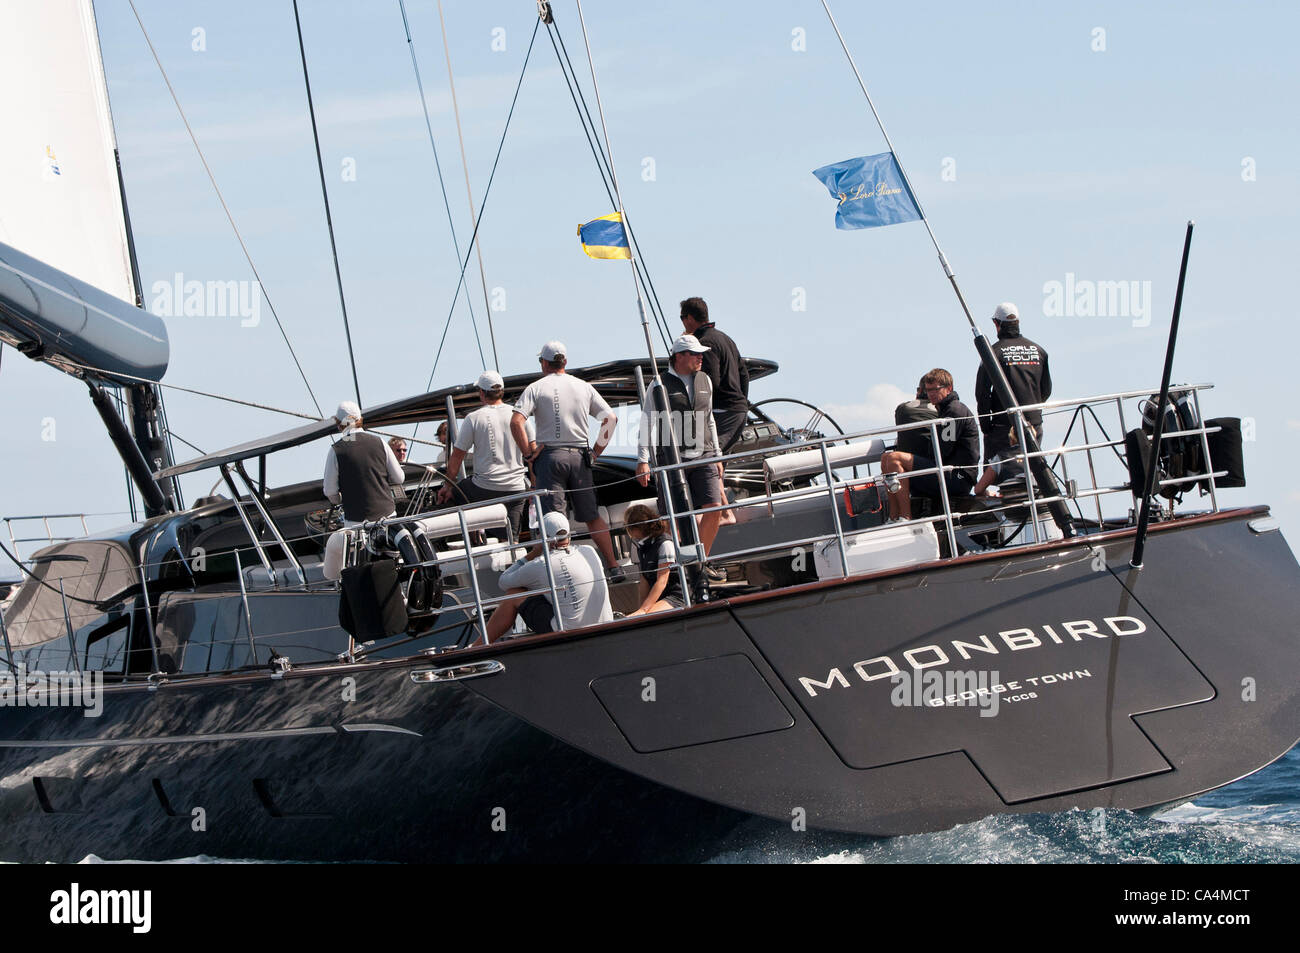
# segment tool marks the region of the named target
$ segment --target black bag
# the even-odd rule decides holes
[[[1207,433],[1206,437],[1210,456],[1208,468],[1210,472],[1227,470],[1227,474],[1214,480],[1216,489],[1245,487],[1243,450],[1240,418],[1216,418],[1205,421],[1206,429],[1221,428],[1218,432]],[[1210,480],[1206,479],[1200,483],[1202,490],[1209,492]]]
[[[861,516],[888,513],[887,497],[884,488],[876,484],[872,483],[858,486],[852,486],[845,489],[844,494],[845,511],[848,517],[853,518]]]
[[[1141,498],[1144,492],[1149,469],[1153,462],[1151,449],[1152,441],[1151,435],[1139,428],[1128,432],[1125,437],[1125,454],[1130,480],[1130,488],[1134,495]],[[1165,475],[1159,470],[1156,477],[1156,491],[1159,491],[1158,481]]]
[[[340,625],[360,642],[384,638],[407,631],[407,611],[399,583],[397,563],[390,559],[380,559],[343,570],[339,615]]]

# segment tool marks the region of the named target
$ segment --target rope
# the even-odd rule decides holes
[[[498,146],[482,201],[470,240],[471,247],[477,235],[491,190],[504,143],[518,98],[522,83],[541,21],[535,23],[533,32]],[[470,253],[467,252],[462,262],[458,283],[446,321],[428,380],[425,386],[426,393],[431,390],[434,376],[444,347],[451,320],[460,292],[464,285],[465,274],[468,266]],[[418,423],[413,433],[418,433]]]
[[[118,371],[111,371],[93,366],[62,359],[55,361],[50,361],[51,365],[69,371],[76,371],[84,374],[88,372],[111,381],[116,379],[156,384],[160,387],[258,409],[310,420],[324,419],[324,415],[317,416],[208,392],[144,378]]]
[[[438,0],[439,17],[449,81],[449,89],[451,95],[465,180],[470,213],[473,214],[475,206],[470,185],[470,180],[456,93],[455,89],[446,28],[441,0]],[[485,307],[485,315],[488,322],[495,363],[499,364],[496,347],[494,330],[491,314],[491,306],[486,283],[485,270],[481,250],[481,245],[476,234],[473,243],[477,255]]]
[[[359,388],[359,383],[341,274],[323,165],[321,150],[305,54],[305,47],[302,34],[297,0],[294,0],[293,7],[302,64],[306,94],[321,185],[325,215],[332,254],[348,351],[357,403],[363,404]]]
[[[553,31],[551,41],[576,110],[590,149],[596,160],[603,184],[612,205],[617,207],[618,203],[609,182],[612,177],[612,170],[605,155],[597,146],[595,124],[558,27],[548,24],[548,35]],[[652,305],[651,310],[666,350],[670,348],[670,341],[673,335],[667,322],[644,260],[643,254],[625,208],[623,214],[623,224],[636,253],[634,264],[638,275],[649,292]]]
[[[273,304],[211,169],[192,129],[153,44],[136,8],[134,0],[128,0],[134,15],[188,133],[248,264],[258,283],[259,287],[312,401],[320,416],[324,416],[306,375]]]
[[[456,255],[456,260],[460,260],[461,256],[460,248],[434,137],[432,131],[428,107],[408,22],[404,0],[398,0],[422,107],[424,119],[435,161],[435,165]],[[476,342],[485,370],[486,363],[471,299],[467,296],[467,301]],[[494,362],[496,359],[495,340],[493,335],[493,344]],[[491,332],[491,319],[489,310],[488,322]]]

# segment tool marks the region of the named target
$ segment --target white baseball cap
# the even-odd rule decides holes
[[[552,361],[559,357],[567,357],[567,350],[564,343],[557,340],[553,340],[544,344],[538,356],[543,360]]]
[[[476,385],[480,391],[490,391],[495,388],[504,386],[504,382],[502,376],[495,371],[486,370],[477,378]]]
[[[671,351],[672,354],[687,352],[694,353],[703,353],[709,351],[711,348],[702,345],[694,335],[684,334],[679,336],[674,340]]]
[[[992,317],[995,322],[1000,322],[1008,320],[1019,320],[1019,314],[1017,306],[1013,303],[1009,302],[1003,302],[997,306]]]
[[[545,514],[543,521],[544,538],[553,539],[568,538],[570,531],[570,525],[566,515],[557,511],[552,511]]]
[[[357,403],[350,401],[344,401],[339,404],[334,416],[339,423],[345,423],[349,420],[360,420],[362,417],[362,413]]]

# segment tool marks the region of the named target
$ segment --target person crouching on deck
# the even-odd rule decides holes
[[[537,594],[510,599],[501,602],[487,623],[488,642],[499,640],[509,631],[518,614],[533,633],[553,632],[559,629],[572,630],[614,620],[607,585],[600,556],[592,546],[570,545],[570,523],[564,514],[553,511],[545,514],[542,522],[543,542],[534,547],[501,575],[499,585],[510,596],[533,590],[544,590]],[[552,578],[559,607],[552,605],[550,588]],[[541,558],[548,542],[550,571],[548,576],[546,559]]]

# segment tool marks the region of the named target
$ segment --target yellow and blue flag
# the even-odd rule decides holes
[[[631,252],[620,211],[601,217],[578,227],[578,233],[585,253],[590,257],[598,259],[631,259]]]
[[[814,170],[812,174],[818,178],[838,201],[836,228],[851,229],[876,227],[911,221],[920,220],[922,216],[892,152],[846,160]]]

